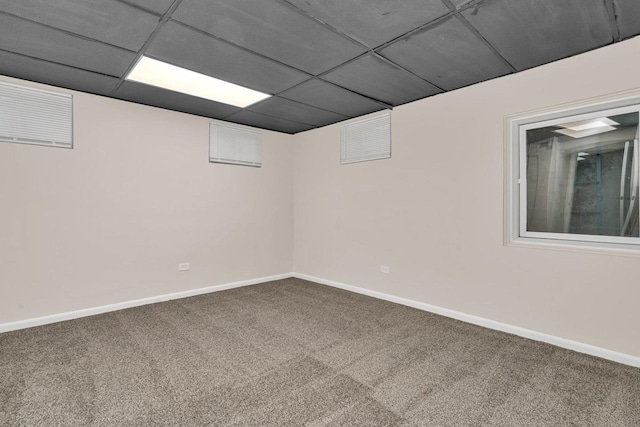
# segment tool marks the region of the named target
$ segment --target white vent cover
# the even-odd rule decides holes
[[[236,127],[218,124],[210,122],[210,153],[209,158],[210,162],[233,164],[261,167],[262,163],[262,154],[261,150],[262,142],[262,135],[260,132],[248,130]]]
[[[72,95],[61,94],[0,82],[0,141],[28,144],[52,146],[67,148],[72,148]]]
[[[349,124],[343,125],[341,129],[341,164],[389,158],[391,157],[391,133],[390,114],[387,113],[383,115]]]

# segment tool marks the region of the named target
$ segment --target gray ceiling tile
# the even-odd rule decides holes
[[[608,22],[608,16],[603,0],[488,0],[478,4],[479,8],[469,8],[462,12],[465,18],[518,70],[522,70],[593,49],[611,43],[613,39]]]
[[[157,59],[230,82],[271,94],[277,93],[305,80],[311,76],[297,70],[269,60],[222,41],[216,39],[173,22],[167,22],[158,33],[147,50],[148,55]]]
[[[392,105],[398,105],[439,93],[439,89],[420,79],[409,74],[379,58],[372,55],[366,55],[361,58],[333,70],[321,78],[364,95]]]
[[[455,17],[445,21],[430,29],[414,34],[383,49],[379,53],[402,67],[411,71],[428,81],[446,90],[451,90],[510,73],[511,68],[480,39],[459,20]]]
[[[163,15],[167,11],[174,1],[175,0],[124,0],[127,2],[138,6],[150,11]]]
[[[620,32],[621,39],[637,36],[640,32],[640,1],[636,0],[613,0],[616,13],[616,19]]]
[[[450,0],[452,4],[458,8],[459,8],[462,6],[477,0]]]
[[[315,106],[351,117],[357,116],[384,109],[382,105],[372,100],[316,78],[307,81],[293,88],[279,94],[279,96],[306,104]]]
[[[27,57],[3,51],[0,51],[0,74],[61,87],[102,95],[108,95],[119,81],[119,79],[69,67],[45,61]]]
[[[254,112],[282,118],[288,120],[317,126],[321,126],[343,120],[349,117],[310,106],[286,99],[273,96],[247,108]]]
[[[315,128],[315,126],[295,122],[279,118],[277,118],[246,110],[242,110],[225,118],[226,121],[242,124],[259,128],[267,129],[290,134],[293,134]]]
[[[512,69],[500,58],[500,54],[520,70],[609,44],[614,38],[612,10],[622,38],[632,37],[640,32],[640,0],[209,0],[0,0],[0,74],[109,96],[118,87],[117,98],[289,133],[295,133],[382,109],[384,104],[398,105],[466,85],[508,73]],[[244,110],[226,105],[131,82],[117,85],[136,58],[135,51],[141,48],[151,33],[155,35],[145,55],[277,96]],[[152,32],[170,10],[176,13],[156,32]],[[362,44],[372,47],[386,46],[376,53],[367,50]],[[430,22],[430,28],[417,30]]]
[[[386,42],[402,35],[415,28],[432,21],[448,13],[448,9],[441,0],[315,0],[287,0],[309,14],[351,36],[372,48],[379,46]]]
[[[125,50],[75,36],[18,18],[7,15],[0,14],[0,49],[48,60],[113,76],[122,76],[135,58],[135,54]]]
[[[241,109],[236,107],[200,98],[147,85],[129,81],[125,81],[116,92],[115,96],[118,98],[142,104],[155,106],[202,116],[216,118],[223,118]]]
[[[208,0],[183,0],[171,17],[175,19],[243,47],[315,75],[334,67],[365,52],[364,48],[328,29],[316,21],[308,18],[282,3],[274,0],[221,0],[213,2]]]
[[[139,50],[158,24],[159,18],[128,5],[114,0],[20,0],[20,1],[0,3],[0,10],[57,28],[87,37],[132,50]]]

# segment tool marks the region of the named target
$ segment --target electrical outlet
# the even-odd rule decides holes
[[[180,263],[178,266],[178,271],[182,272],[185,271],[189,271],[190,269],[190,263]]]
[[[390,272],[390,267],[386,265],[380,265],[380,272],[387,274],[391,273]]]

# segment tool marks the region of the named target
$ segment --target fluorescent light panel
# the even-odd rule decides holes
[[[243,108],[270,97],[271,95],[260,92],[173,65],[143,56],[127,76],[126,79],[194,96]]]
[[[605,125],[600,127],[578,131],[576,131],[569,129],[562,129],[554,130],[554,132],[569,136],[573,138],[581,138],[594,135],[611,131],[617,128],[607,125]]]
[[[614,127],[620,124],[606,117],[602,117],[596,119],[584,120],[561,124],[562,129],[555,130],[554,132],[569,136],[573,138],[581,138],[607,132],[617,129]]]
[[[596,119],[579,121],[559,125],[565,128],[575,131],[580,131],[602,127],[613,126],[619,125],[620,124],[606,117]]]

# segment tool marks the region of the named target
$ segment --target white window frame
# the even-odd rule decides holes
[[[505,244],[509,246],[522,246],[595,252],[617,252],[635,255],[640,255],[640,237],[627,237],[527,231],[526,226],[527,222],[526,133],[529,129],[541,128],[571,121],[586,120],[598,117],[635,112],[640,113],[640,95],[585,104],[574,104],[570,106],[505,117],[505,151],[506,155],[505,182]],[[637,157],[640,153],[634,153]]]
[[[47,109],[46,114],[49,117],[48,124],[57,127],[59,132],[61,126],[65,131],[68,130],[68,140],[59,140],[51,139],[49,134],[47,137],[37,135],[38,132],[26,132],[34,138],[27,138],[13,134],[9,131],[7,135],[0,135],[0,142],[5,142],[26,145],[33,145],[58,148],[70,149],[74,149],[73,96],[70,94],[57,92],[1,81],[0,86],[10,94],[12,90],[30,93],[29,97],[32,101],[39,97],[42,106],[51,106],[51,100],[59,99],[52,104],[61,107],[63,102],[65,108],[51,109]],[[35,115],[27,127],[30,129],[42,125],[41,121]],[[23,116],[17,123],[23,123],[27,118]],[[61,122],[64,118],[68,118],[68,123]],[[30,110],[17,110],[24,113]],[[31,113],[37,114],[37,110],[31,111]],[[59,121],[55,122],[53,118]],[[3,133],[0,129],[0,134]],[[19,96],[17,92],[15,95]]]
[[[391,151],[392,147],[391,140],[391,114],[387,112],[383,114],[349,123],[341,126],[341,138],[340,161],[341,165],[387,159],[391,158]],[[372,151],[368,154],[362,154],[356,157],[350,157],[347,155],[348,149],[348,144],[350,143],[349,136],[350,132],[372,132],[378,136],[384,138],[388,148],[383,151]],[[377,132],[374,126],[382,126],[386,128],[383,132]]]
[[[210,132],[209,139],[209,163],[226,164],[240,166],[247,166],[257,168],[262,168],[262,132],[254,130],[247,129],[243,127],[217,123],[212,121],[209,125]],[[221,130],[227,130],[235,133],[237,137],[244,135],[247,138],[235,143],[245,144],[245,148],[250,147],[254,149],[254,154],[258,157],[259,161],[250,161],[241,159],[237,151],[241,147],[235,147],[236,151],[234,158],[224,158],[212,155],[212,147],[215,140],[218,145],[220,137],[218,133]]]

